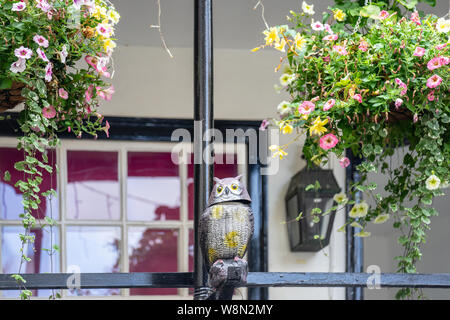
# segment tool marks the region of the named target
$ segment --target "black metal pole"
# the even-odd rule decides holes
[[[205,150],[212,152],[212,142],[209,138],[204,141],[203,136],[206,132],[214,127],[213,121],[213,53],[212,30],[212,0],[195,0],[194,47],[194,161],[194,256],[194,281],[195,289],[194,300],[206,299],[209,295],[206,287],[207,275],[201,250],[199,235],[199,219],[201,215],[206,207],[209,193],[212,189],[212,185],[214,172],[214,166],[210,163],[205,163],[203,156]]]
[[[346,272],[353,273],[362,273],[364,264],[363,261],[363,238],[359,237],[355,237],[355,234],[362,230],[355,228],[348,225],[346,227]],[[350,159],[351,165],[346,168],[346,184],[347,194],[350,190],[350,185],[360,179],[358,172],[356,170],[356,166],[361,163],[361,159],[354,157],[352,150],[347,150],[347,157]],[[346,300],[364,300],[363,287],[346,287]],[[362,199],[362,193],[358,191],[355,194],[355,201],[359,203]],[[347,206],[346,217],[348,221],[351,206]]]

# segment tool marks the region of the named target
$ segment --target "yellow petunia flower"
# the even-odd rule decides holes
[[[335,9],[337,10],[333,10],[334,17],[336,20],[341,22],[345,20],[346,16],[346,14],[340,9]]]
[[[273,152],[273,153],[272,157],[274,158],[278,156],[281,159],[289,153],[286,152],[277,145],[271,145],[269,148],[269,150]]]
[[[282,52],[285,52],[286,41],[283,37],[280,42],[276,42],[274,48]]]
[[[278,43],[280,40],[278,33],[278,31],[276,27],[273,27],[268,30],[263,31],[263,33],[266,37],[265,36],[266,45],[270,45],[275,42],[276,43]]]
[[[105,7],[97,6],[96,6],[94,11],[92,15],[95,18],[100,20],[104,20],[104,19],[108,18],[107,13],[107,9]]]
[[[293,128],[290,124],[286,123],[282,123],[284,124],[280,125],[280,129],[282,133],[282,134],[286,135],[287,134],[291,134],[293,132]]]
[[[110,39],[105,39],[104,43],[103,41],[104,50],[105,52],[109,52],[113,50],[117,46],[116,42]]]
[[[119,22],[120,18],[120,14],[115,10],[110,10],[107,15],[110,20],[115,24],[117,24]]]
[[[297,49],[300,51],[302,50],[306,43],[307,42],[305,37],[304,37],[299,33],[297,33],[294,38],[294,43]]]
[[[312,126],[309,128],[311,136],[312,135],[317,135],[319,136],[326,132],[327,130],[324,126],[328,123],[328,119],[326,119],[322,121],[319,116],[314,120],[314,121]]]

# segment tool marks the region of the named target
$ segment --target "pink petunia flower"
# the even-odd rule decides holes
[[[401,83],[400,86],[402,89],[401,93],[400,91],[401,96],[405,95],[407,92],[407,85],[405,83]]]
[[[366,52],[368,49],[368,45],[367,41],[363,40],[362,40],[359,45],[358,48],[360,50],[364,52]]]
[[[354,94],[352,98],[356,100],[360,103],[362,103],[362,98],[361,94]]]
[[[328,150],[336,146],[339,141],[339,139],[333,134],[329,133],[320,138],[319,144],[322,149],[327,150]]]
[[[96,70],[97,70],[97,66],[94,62],[96,58],[93,57],[88,55],[88,56],[85,57],[85,59],[86,63],[92,67]]]
[[[104,24],[100,24],[96,27],[96,31],[102,36],[106,38],[110,38],[113,33],[113,30],[111,26]]]
[[[61,98],[65,100],[69,99],[68,98],[68,93],[65,89],[61,88],[58,91],[58,93],[60,97]]]
[[[403,103],[403,100],[401,98],[397,98],[395,102],[395,106],[397,110],[398,110]]]
[[[324,30],[328,33],[330,34],[334,34],[333,30],[332,30],[330,25],[328,24],[324,24],[323,27],[324,25]]]
[[[34,52],[30,49],[23,46],[22,46],[19,48],[15,49],[14,53],[16,57],[17,57],[20,59],[30,59],[33,53]]]
[[[429,70],[433,70],[441,67],[442,66],[441,62],[441,58],[440,57],[436,57],[432,59],[427,63],[427,67]]]
[[[334,51],[341,55],[345,55],[344,56],[348,54],[348,53],[345,47],[343,46],[334,45],[333,48]]]
[[[26,7],[26,3],[24,2],[17,2],[19,3],[14,3],[11,10],[14,11],[23,11]]]
[[[323,38],[322,40],[325,41],[334,41],[338,40],[338,35],[336,34],[330,34],[324,37]]]
[[[345,168],[349,166],[350,165],[350,161],[348,157],[343,157],[343,158],[339,160],[339,163],[341,167]]]
[[[447,45],[447,43],[442,44],[438,45],[435,47],[437,50],[441,50],[444,49]]]
[[[395,78],[395,81],[397,85],[401,85],[403,82],[401,79],[397,78]]]
[[[109,133],[110,125],[108,121],[106,119],[106,125],[103,129],[105,132],[108,138],[109,138]]]
[[[265,131],[268,125],[269,125],[269,121],[266,119],[264,119],[261,123],[260,128],[259,126],[259,130],[264,131]]]
[[[435,74],[428,79],[426,84],[428,88],[432,88],[431,89],[435,88],[441,84],[442,80],[443,79],[439,76]]]
[[[110,74],[107,70],[106,66],[105,66],[100,69],[98,67],[97,63],[93,63],[98,59],[91,56],[86,56],[85,59],[85,61],[97,71],[101,76],[105,76],[106,78],[110,78],[111,75]]]
[[[45,74],[45,79],[48,83],[49,82],[52,80],[53,71],[53,67],[52,63],[48,63],[45,69],[46,75]]]
[[[325,29],[324,25],[320,22],[318,21],[311,23],[311,28],[315,31],[321,31]]]
[[[324,62],[330,62],[330,60],[331,60],[329,55],[327,56],[322,58]]]
[[[49,46],[49,41],[47,39],[40,35],[35,35],[32,40],[40,46],[46,48]]]
[[[47,107],[44,107],[42,110],[42,112],[44,117],[48,119],[51,119],[55,117],[56,116],[56,112],[55,108],[51,105]]]
[[[11,64],[10,71],[14,73],[19,73],[23,72],[26,68],[26,60],[24,59],[18,59],[17,61]]]
[[[91,100],[93,95],[93,90],[94,86],[92,85],[91,84],[85,92],[85,100],[88,104]]]
[[[323,109],[323,111],[327,111],[331,109],[335,104],[335,99],[330,99],[324,104]]]
[[[403,81],[398,78],[395,79],[396,84],[400,86],[402,89],[401,94],[402,96],[406,94],[407,92],[407,86]]]
[[[416,11],[412,13],[411,16],[410,20],[414,22],[418,25],[421,25],[420,17],[418,12]]]
[[[379,15],[379,17],[382,21],[383,20],[389,17],[389,12],[385,11],[387,10],[382,10]]]
[[[36,7],[41,9],[44,12],[48,13],[51,8],[50,4],[45,0],[37,0],[38,4],[36,4]]]
[[[102,89],[101,87],[96,87],[97,93],[98,96],[106,101],[110,101],[112,98],[112,96],[115,92],[114,86],[112,84],[110,87],[106,89]]]
[[[450,63],[450,58],[446,57],[440,57],[440,62],[442,66],[447,65]]]
[[[300,114],[310,114],[315,108],[315,104],[313,102],[309,101],[305,101],[299,106],[298,110]]]
[[[435,100],[434,91],[433,89],[427,96],[428,101],[430,101],[430,102]]]
[[[36,51],[38,55],[38,57],[42,59],[45,62],[49,62],[49,60],[46,55],[44,51],[42,49],[38,48],[37,50],[36,48]]]
[[[426,50],[424,48],[420,47],[416,47],[416,48],[413,54],[414,56],[421,57],[425,54]]]

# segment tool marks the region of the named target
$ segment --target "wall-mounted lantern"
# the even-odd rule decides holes
[[[285,199],[286,206],[288,235],[290,243],[291,251],[306,251],[315,252],[320,250],[329,244],[334,218],[334,212],[324,216],[320,215],[320,222],[315,223],[311,214],[313,208],[320,208],[322,213],[333,207],[333,196],[341,191],[334,176],[332,170],[326,170],[315,167],[313,168],[305,168],[292,177],[290,183]],[[310,185],[316,185],[316,181],[320,184],[320,188],[311,188],[305,189]],[[298,219],[300,213],[302,213],[300,219]]]

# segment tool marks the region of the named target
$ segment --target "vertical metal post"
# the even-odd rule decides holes
[[[357,273],[362,273],[364,264],[363,261],[363,238],[353,236],[357,233],[361,231],[359,228],[355,228],[348,225],[346,227],[346,272]],[[351,165],[346,168],[346,190],[348,194],[350,190],[350,185],[360,179],[359,175],[356,170],[356,166],[360,164],[361,160],[353,155],[352,150],[347,150],[347,157],[350,159]],[[346,300],[364,300],[363,287],[346,287]],[[362,199],[362,193],[358,191],[355,194],[355,200],[358,204]],[[347,206],[346,218],[348,219],[351,206]]]
[[[194,239],[195,243],[194,248],[194,279],[195,289],[194,300],[206,299],[208,294],[206,289],[207,273],[204,263],[200,245],[199,232],[199,219],[201,215],[206,207],[209,193],[212,189],[212,185],[214,172],[214,166],[210,163],[205,163],[203,156],[205,150],[212,152],[212,142],[209,138],[204,141],[203,136],[206,132],[214,127],[213,120],[213,53],[212,30],[212,0],[195,0],[194,47],[194,119],[195,121],[194,130]]]

